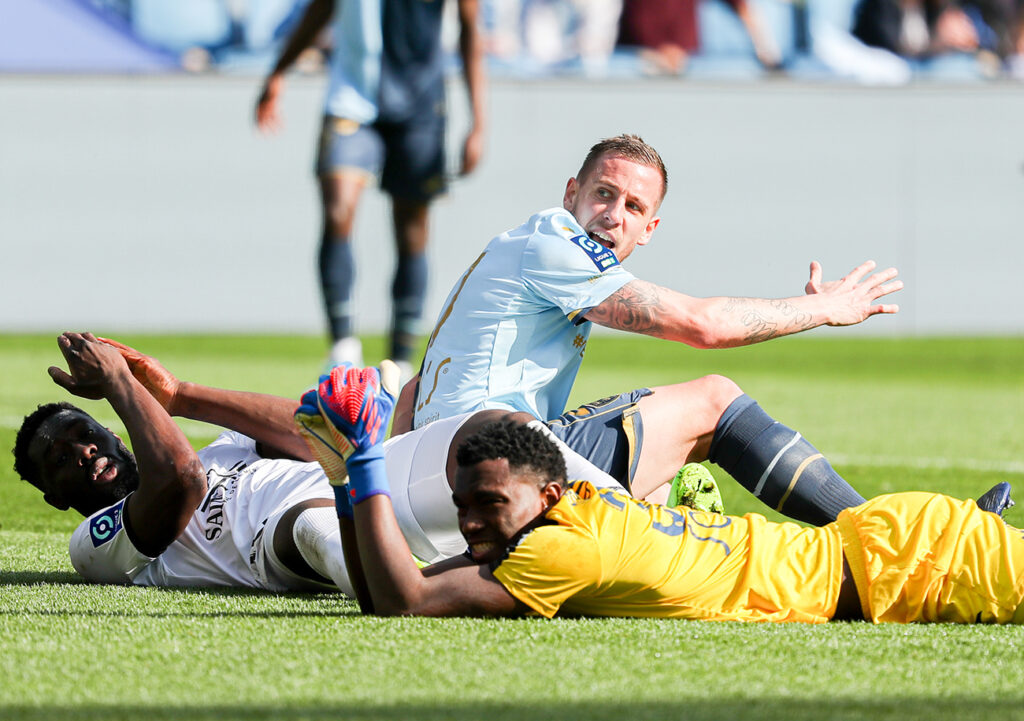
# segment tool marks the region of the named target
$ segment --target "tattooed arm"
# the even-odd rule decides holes
[[[876,314],[898,312],[898,306],[893,304],[873,304],[874,300],[903,288],[902,281],[893,281],[898,272],[892,268],[864,278],[875,266],[868,260],[839,281],[821,282],[821,267],[816,262],[811,265],[811,278],[806,287],[807,295],[782,299],[740,298],[728,297],[696,298],[638,279],[633,280],[586,314],[587,319],[604,326],[682,342],[697,348],[725,348],[752,344],[799,332],[823,325],[850,325],[859,323]]]

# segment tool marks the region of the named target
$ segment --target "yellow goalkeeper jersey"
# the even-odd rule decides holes
[[[836,525],[809,529],[793,523],[771,523],[758,513],[735,517],[650,504],[609,489],[597,489],[584,481],[574,484],[546,514],[546,522],[527,533],[492,572],[511,594],[539,614],[549,618],[555,615],[666,617],[714,620],[826,622],[835,612],[842,576],[842,547]]]

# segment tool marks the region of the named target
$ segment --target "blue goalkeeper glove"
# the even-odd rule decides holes
[[[346,460],[352,504],[357,504],[374,494],[390,495],[384,462],[383,441],[394,406],[399,372],[397,366],[390,361],[383,361],[380,372],[375,368],[357,369],[347,364],[335,367],[328,378],[320,383],[318,393],[318,405],[335,445],[340,448],[349,443],[353,448]]]
[[[347,443],[339,448],[328,429],[328,425],[319,411],[317,391],[312,388],[301,397],[299,406],[293,416],[297,429],[313,456],[322,467],[334,491],[336,509],[339,517],[352,518],[353,514],[348,485],[349,479],[345,461],[355,448]],[[322,375],[321,382],[328,377]]]

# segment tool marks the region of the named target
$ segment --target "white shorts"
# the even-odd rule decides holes
[[[474,413],[466,413],[437,421],[389,440],[384,447],[393,508],[400,528],[413,554],[422,561],[432,563],[463,553],[468,547],[459,530],[456,509],[452,499],[452,490],[447,479],[446,469],[450,446],[457,432]],[[539,420],[529,425],[547,436],[558,445],[566,461],[567,471],[571,480],[586,480],[600,488],[608,487],[626,491],[617,481],[571,450]]]
[[[282,516],[292,508],[284,507],[271,514],[254,537],[249,554],[249,563],[251,571],[263,588],[276,592],[299,591],[330,591],[339,589],[349,595],[355,597],[349,583],[347,587],[324,583],[300,576],[292,571],[281,562],[274,550],[273,539]],[[340,551],[340,535],[335,521],[334,533],[338,536],[337,544]],[[328,512],[333,516],[335,509],[331,508]]]
[[[420,429],[392,438],[385,444],[385,454],[393,508],[400,528],[413,554],[422,561],[432,563],[461,554],[468,547],[458,528],[457,513],[451,497],[452,491],[447,479],[446,468],[449,451],[453,438],[461,427],[473,414],[468,413],[436,421]]]

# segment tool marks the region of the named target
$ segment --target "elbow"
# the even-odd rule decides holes
[[[205,469],[197,457],[193,457],[178,465],[177,475],[181,482],[181,489],[186,503],[193,507],[197,507],[207,492],[207,482]]]
[[[683,339],[686,344],[696,349],[704,350],[707,349],[713,349],[723,347],[720,340],[712,334],[700,334],[698,335],[693,335]]]
[[[394,589],[390,592],[374,594],[372,603],[374,615],[385,617],[434,616],[443,615],[439,611],[439,604],[435,601],[431,601],[429,594],[425,594],[416,589],[407,589],[404,593],[399,589]]]
[[[391,601],[379,602],[375,600],[373,604],[372,614],[382,617],[403,617],[425,615],[417,612],[413,605],[406,602],[396,601]]]
[[[712,323],[702,320],[694,321],[681,323],[679,327],[684,331],[672,339],[682,342],[696,349],[713,349],[730,347],[729,339]]]

